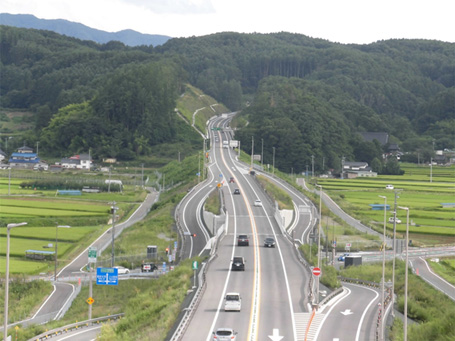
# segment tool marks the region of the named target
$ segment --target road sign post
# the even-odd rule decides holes
[[[197,261],[193,261],[192,264],[192,268],[194,271],[194,289],[196,286],[196,273],[198,269],[198,263]]]
[[[321,273],[322,273],[320,268],[318,267],[314,267],[312,271],[313,275],[317,277],[321,275]]]

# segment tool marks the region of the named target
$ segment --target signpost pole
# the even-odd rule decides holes
[[[90,265],[89,274],[89,297],[92,298],[92,265]],[[89,320],[93,319],[92,318],[92,304],[89,304],[88,319]]]

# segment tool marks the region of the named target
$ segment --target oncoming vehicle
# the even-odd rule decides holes
[[[262,203],[261,200],[257,199],[256,199],[254,203],[254,206],[257,207],[262,207]]]
[[[158,269],[158,267],[153,263],[143,263],[141,266],[141,272],[152,272]]]
[[[225,311],[239,311],[240,313],[241,307],[241,297],[239,293],[231,292],[232,293],[227,293],[225,297]]]
[[[229,183],[235,183],[235,181],[234,177],[230,177]]]
[[[267,247],[275,247],[275,239],[271,237],[266,237],[268,238],[265,238],[264,242],[264,246]]]
[[[238,237],[238,246],[249,246],[249,240],[247,235],[245,234],[240,234]]]
[[[394,219],[394,217],[389,217],[388,222],[390,223],[394,223],[394,220],[397,224],[401,224],[402,221],[399,219],[398,218]]]
[[[239,256],[235,257],[234,256],[232,263],[231,270],[245,271],[245,259],[242,257],[237,257]]]
[[[236,188],[233,193],[233,194],[238,195],[240,195],[240,190],[237,188]]]
[[[237,332],[233,332],[235,331],[231,328],[219,328],[214,332],[213,333],[213,340],[222,341],[235,341],[236,339]]]

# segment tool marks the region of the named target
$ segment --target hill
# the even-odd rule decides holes
[[[161,45],[171,38],[170,36],[145,34],[137,32],[133,30],[124,30],[116,32],[108,32],[91,28],[82,24],[60,19],[50,20],[44,19],[40,19],[32,15],[24,14],[16,14],[0,13],[0,24],[5,25],[23,28],[29,28],[52,31],[64,35],[84,40],[90,40],[102,44],[112,41],[119,41],[128,46],[150,45],[155,46]]]
[[[150,154],[152,146],[178,140],[171,112],[179,95],[183,94],[185,82],[195,86],[232,110],[241,110],[236,126],[236,136],[245,150],[249,151],[252,135],[255,141],[264,141],[264,162],[272,162],[272,150],[276,150],[276,166],[287,172],[302,172],[314,160],[315,171],[341,168],[341,161],[365,161],[378,167],[389,145],[362,141],[359,132],[386,132],[390,143],[399,145],[408,158],[428,162],[437,149],[455,149],[455,80],[453,76],[455,44],[425,40],[389,40],[366,45],[345,45],[285,32],[270,34],[242,34],[226,32],[202,37],[171,39],[161,46],[147,46],[129,47],[119,42],[100,44],[59,35],[55,32],[0,26],[0,52],[1,64],[0,105],[7,108],[32,110],[36,116],[36,134],[28,136],[30,146],[40,142],[40,152],[60,152],[70,149],[94,147],[100,157],[113,155],[129,159]],[[75,130],[79,125],[81,139],[69,139],[65,129]],[[107,138],[94,137],[94,134],[112,134],[111,128],[120,135]],[[142,75],[152,75],[149,81]]]

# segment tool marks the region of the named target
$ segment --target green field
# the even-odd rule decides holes
[[[369,204],[384,204],[384,199],[378,196],[386,196],[390,209],[386,214],[387,219],[393,215],[395,192],[398,191],[397,205],[403,207],[409,207],[409,230],[412,237],[416,240],[424,240],[426,235],[430,241],[438,238],[439,242],[453,243],[455,239],[455,208],[443,207],[442,203],[455,203],[455,167],[433,166],[432,182],[430,182],[429,167],[404,164],[401,168],[405,170],[405,176],[380,176],[373,178],[339,179],[331,179],[319,178],[318,182],[329,195],[346,211],[352,214],[366,224],[374,227],[378,230],[382,229],[384,218],[383,210],[373,210]],[[396,225],[398,233],[406,232],[406,211],[402,209],[397,209],[397,216],[402,222]],[[387,222],[387,227],[389,234],[393,228],[393,224]],[[388,190],[384,187],[388,184],[394,185],[394,190]]]

